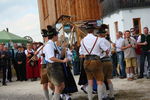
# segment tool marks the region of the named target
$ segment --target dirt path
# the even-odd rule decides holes
[[[42,88],[39,81],[33,82],[28,81],[26,82],[16,82],[8,83],[8,86],[1,86],[0,84],[0,100],[44,100],[44,98]],[[130,82],[125,79],[121,80],[116,78],[117,79],[113,79],[114,86],[115,90],[116,100],[150,100],[150,80],[145,79],[137,80]],[[72,99],[75,100],[87,100],[87,97],[80,89],[78,93],[76,93],[72,94]],[[97,96],[95,94],[94,100],[97,100]],[[78,77],[76,77],[77,82],[78,81]]]

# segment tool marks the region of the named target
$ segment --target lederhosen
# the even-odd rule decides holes
[[[45,55],[42,51],[42,55],[40,55],[44,58],[41,59],[42,64],[41,65],[41,74],[40,72],[41,76],[41,84],[44,84],[49,82],[49,80],[47,74],[47,70],[46,63],[47,63],[45,59]]]
[[[63,81],[64,83],[64,76],[63,69],[61,65],[61,63],[55,62],[53,63],[47,63],[47,71],[48,79],[56,86],[60,85]],[[55,44],[54,43],[55,48],[54,52],[55,54],[55,58],[57,53],[58,54],[59,53]]]
[[[100,59],[102,63],[103,67],[104,79],[107,80],[108,79],[112,79],[113,66],[111,60],[112,59],[108,56],[107,56],[105,57],[104,57]]]
[[[89,52],[84,44],[84,42],[82,42],[84,47],[84,48],[88,54],[89,55],[85,55],[84,68],[87,75],[88,80],[91,80],[96,79],[98,81],[103,81],[104,80],[103,69],[102,64],[100,60],[100,57],[96,55],[91,55],[92,52],[97,42],[98,38],[99,37],[97,37],[93,46],[90,52]]]

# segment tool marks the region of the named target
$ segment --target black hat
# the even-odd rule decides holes
[[[47,37],[49,35],[47,33],[49,32],[45,29],[40,30],[43,32],[41,33],[43,37]]]
[[[105,30],[109,28],[108,27],[106,24],[102,24],[99,29],[97,33],[98,34],[104,34],[108,31]]]
[[[54,28],[50,25],[48,25],[47,28],[48,29],[48,33],[46,34],[51,35],[57,35],[58,33],[55,28]]]
[[[98,34],[105,34],[107,32],[104,30],[99,29],[97,33]]]
[[[95,29],[94,25],[92,24],[87,24],[86,27],[86,29]]]

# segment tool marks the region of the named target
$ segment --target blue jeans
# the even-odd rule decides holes
[[[120,76],[122,77],[126,77],[125,67],[124,58],[124,52],[122,51],[118,52],[117,53],[117,57],[118,63],[120,66]]]
[[[117,54],[115,52],[113,55],[112,53],[111,59],[113,66],[113,74],[112,72],[113,76],[117,76],[118,75],[117,68]]]
[[[145,60],[147,56],[148,68],[149,70],[150,65],[150,52],[146,51],[142,51],[142,53],[140,57],[140,76],[143,77],[144,70]]]

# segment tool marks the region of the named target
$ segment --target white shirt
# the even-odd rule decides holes
[[[116,51],[118,52],[123,50],[121,50],[123,43],[124,39],[122,38],[118,38],[120,39],[117,39],[115,43],[116,43]]]
[[[138,38],[137,43],[141,43],[141,34]]]
[[[42,50],[40,49],[44,46],[43,45],[41,46],[36,50],[40,52],[38,52],[37,57],[40,58],[41,56],[42,53],[43,55],[43,48]],[[39,51],[39,50],[40,50],[41,51]]]
[[[56,49],[54,45],[54,42],[51,40],[49,40],[43,49],[43,53],[45,54],[45,60],[50,63],[54,63],[54,62],[50,60],[50,58],[55,57],[54,49],[55,50]]]
[[[41,49],[41,47],[44,47],[42,46],[40,47],[40,49],[38,49],[39,53],[37,55],[38,58],[41,59],[41,63],[40,64],[45,64],[44,59],[46,58],[41,55],[45,53],[43,53],[43,49],[42,50],[40,50]],[[40,50],[40,51],[39,50]]]
[[[104,38],[100,38],[100,46],[102,50],[102,53],[101,52],[100,58],[104,58],[103,57],[107,56],[106,52],[103,52],[103,51],[107,51],[108,49],[109,53],[108,56],[112,55],[111,54],[111,44],[108,40]]]
[[[82,55],[83,55],[83,50],[81,49],[81,45],[79,49],[79,54]]]
[[[80,55],[90,55],[87,53],[90,52],[95,42],[97,37],[92,34],[88,34],[81,42],[81,46],[79,51],[80,53]],[[91,51],[91,55],[95,55],[100,56],[102,52],[102,48],[104,51],[108,48],[105,48],[104,43],[99,43],[103,41],[102,39],[98,38],[98,39],[94,48],[92,52]],[[86,48],[87,48],[88,52],[87,52],[83,45],[83,42]]]
[[[68,48],[66,52],[67,53],[67,57],[69,60],[70,62],[72,59],[72,53],[70,49]]]
[[[25,50],[25,54],[28,55],[28,53],[34,53],[34,50],[32,49],[30,50]]]

